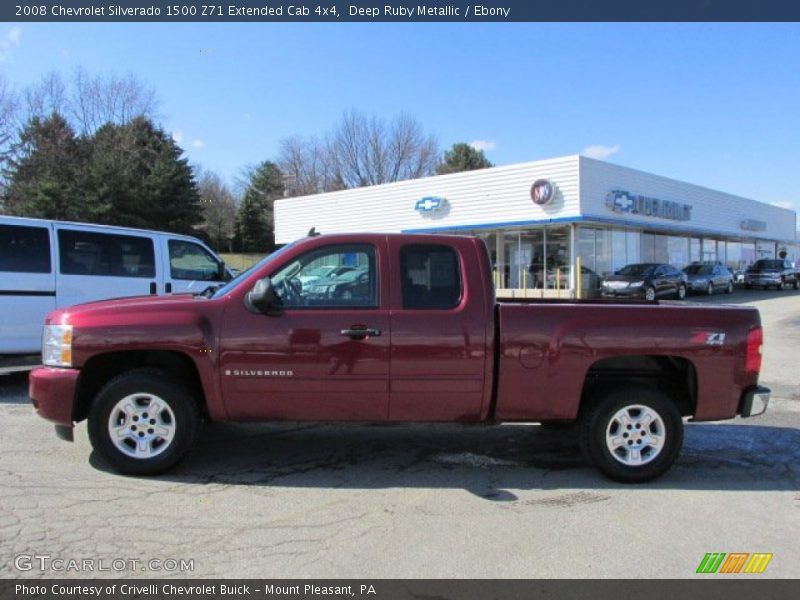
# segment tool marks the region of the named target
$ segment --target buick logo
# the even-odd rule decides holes
[[[534,203],[541,206],[547,205],[553,200],[554,194],[554,186],[549,180],[543,179],[539,179],[534,182],[531,188],[531,197]]]

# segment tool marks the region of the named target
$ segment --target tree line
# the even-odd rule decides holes
[[[278,156],[246,169],[239,190],[235,191],[216,174],[189,163],[180,145],[159,125],[158,104],[155,91],[133,76],[92,77],[80,68],[69,82],[52,73],[38,83],[16,94],[0,75],[0,213],[163,230],[202,236],[217,250],[265,253],[274,250],[274,201],[279,198],[320,193],[493,166],[482,151],[460,142],[441,154],[435,135],[426,132],[416,118],[406,112],[389,120],[350,109],[326,135],[304,137],[294,136],[280,140]]]

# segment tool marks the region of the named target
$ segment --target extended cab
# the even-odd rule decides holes
[[[773,286],[779,290],[788,289],[791,285],[795,290],[800,289],[800,278],[797,271],[789,260],[783,259],[760,259],[748,268],[744,275],[744,282],[747,289],[757,286],[766,289]]]
[[[757,384],[761,362],[762,331],[758,311],[752,308],[671,304],[556,301],[496,302],[488,250],[480,239],[453,236],[356,234],[309,237],[281,249],[211,294],[132,298],[86,304],[52,312],[46,321],[42,367],[30,373],[30,394],[39,415],[54,422],[60,435],[71,440],[73,423],[88,418],[89,437],[96,451],[121,473],[152,474],[170,469],[189,451],[203,421],[307,421],[500,423],[505,422],[577,423],[581,444],[589,460],[607,475],[621,481],[645,481],[665,473],[676,459],[682,444],[684,416],[700,421],[752,416],[766,410],[770,392]],[[348,266],[342,274],[326,276],[324,266]]]

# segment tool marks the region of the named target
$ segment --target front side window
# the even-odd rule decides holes
[[[326,247],[304,254],[283,267],[272,276],[273,287],[280,298],[284,308],[378,308],[378,282],[374,247],[366,245],[338,245]]]
[[[49,231],[45,228],[25,226],[7,225],[0,225],[0,271],[7,272],[30,273],[51,273],[51,268]]]
[[[59,257],[60,273],[71,275],[84,275],[141,278],[151,278],[155,276],[155,266],[154,247],[152,239],[144,237],[63,229],[58,231]]]
[[[179,280],[204,281],[215,281],[220,279],[220,263],[213,255],[204,248],[196,243],[179,240],[169,240],[170,275],[172,279]]]
[[[460,266],[455,250],[449,246],[433,245],[407,245],[400,250],[400,268],[403,309],[451,309],[458,305],[462,296]]]

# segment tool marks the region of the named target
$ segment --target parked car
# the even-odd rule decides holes
[[[753,416],[766,410],[771,391],[758,385],[763,337],[758,310],[752,307],[687,306],[670,304],[622,305],[592,301],[496,302],[487,246],[478,238],[408,234],[353,234],[309,237],[281,249],[211,295],[134,298],[94,303],[51,312],[45,326],[44,366],[31,372],[29,389],[34,408],[66,439],[72,439],[74,423],[88,418],[88,435],[98,456],[120,472],[143,475],[167,471],[189,452],[203,422],[251,421],[446,422],[460,423],[575,422],[586,458],[610,478],[630,482],[648,481],[666,472],[680,453],[685,417],[700,421]],[[368,294],[317,299],[293,281],[308,263],[323,257],[335,261],[354,254],[370,285]],[[74,452],[52,457],[53,461],[72,459]]]
[[[766,289],[773,287],[779,290],[787,288],[791,286],[796,290],[800,288],[800,279],[797,271],[789,260],[781,259],[759,259],[746,270],[744,282],[746,290],[755,287],[762,287]]]
[[[321,299],[339,299],[350,300],[369,294],[369,274],[366,269],[348,268],[348,270],[329,278],[323,278],[313,281],[308,287],[308,294],[310,298]]]
[[[356,269],[354,266],[340,265],[329,265],[325,266],[321,266],[311,269],[296,278],[305,286],[320,280],[336,278],[338,276]]]
[[[55,308],[119,297],[203,291],[207,287],[223,283],[233,276],[219,257],[197,238],[187,236],[146,230],[59,221],[0,216],[0,373],[29,368],[38,363],[42,345],[42,327],[46,315]]]
[[[734,287],[734,277],[730,270],[723,265],[714,263],[694,263],[684,268],[683,271],[686,276],[688,291],[695,293],[702,293],[710,295],[717,291],[723,291],[729,294],[733,293]]]
[[[659,297],[673,297],[681,300],[685,298],[687,289],[687,282],[684,274],[673,266],[667,264],[645,263],[629,264],[605,279],[602,284],[602,297],[611,297],[643,298],[652,301]]]

